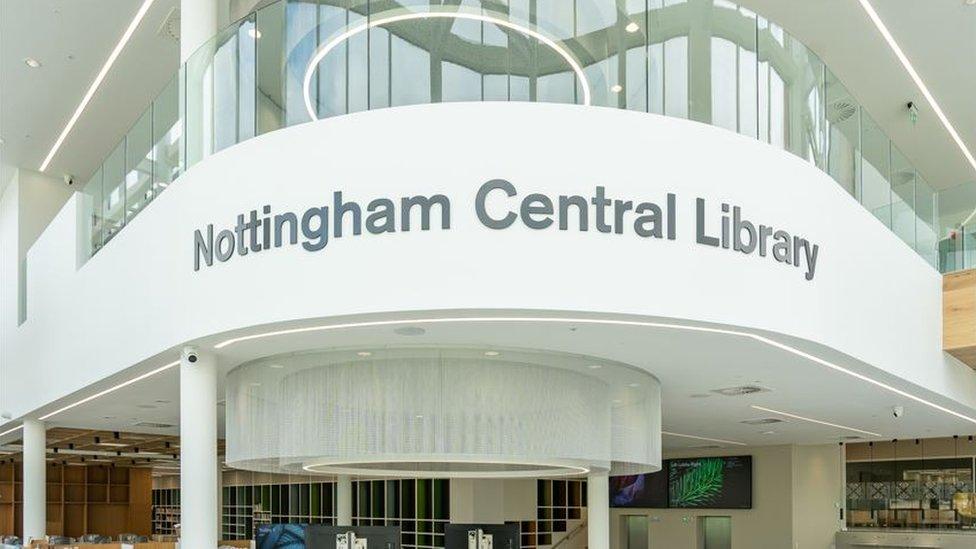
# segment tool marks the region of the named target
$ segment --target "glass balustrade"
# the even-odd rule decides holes
[[[727,0],[463,0],[444,6],[437,0],[277,0],[229,26],[197,50],[140,117],[83,188],[90,210],[85,218],[92,254],[102,248],[186,170],[215,152],[252,137],[288,126],[369,109],[453,101],[524,101],[598,105],[692,119],[750,136],[792,153],[825,171],[866,209],[931,264],[945,271],[976,265],[976,230],[949,224],[939,207],[943,200],[818,57],[777,24]]]

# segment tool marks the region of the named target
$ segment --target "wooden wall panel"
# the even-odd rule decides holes
[[[944,350],[969,366],[976,368],[976,270],[967,270],[943,275],[943,346]]]

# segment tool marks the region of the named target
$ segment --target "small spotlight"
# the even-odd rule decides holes
[[[488,357],[495,357],[500,355],[501,354],[497,351],[486,351],[485,350],[484,355]]]
[[[626,25],[625,30],[629,33],[633,33],[637,32],[640,28],[638,24],[635,22],[631,22]]]
[[[620,84],[615,84],[609,89],[614,93],[618,93],[622,92],[623,88]]]
[[[31,57],[28,57],[23,60],[26,65],[30,68],[35,69],[39,68],[42,66],[41,62],[36,59]]]
[[[368,351],[360,351],[356,353],[356,355],[362,357],[368,357],[372,355],[372,353]]]

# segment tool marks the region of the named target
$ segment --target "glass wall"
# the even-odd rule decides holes
[[[937,194],[817,56],[778,25],[728,0],[457,0],[447,5],[439,0],[277,0],[229,26],[196,51],[135,124],[83,192],[92,197],[89,221],[94,253],[185,171],[207,156],[254,136],[299,123],[370,109],[451,101],[535,101],[605,106],[697,120],[753,137],[788,151],[821,168],[876,217],[934,266],[941,258],[956,257],[960,241],[944,242]]]
[[[967,529],[976,528],[976,493],[974,489],[974,470],[973,443],[970,436],[938,439],[921,439],[848,445],[846,471],[847,525],[852,528]]]

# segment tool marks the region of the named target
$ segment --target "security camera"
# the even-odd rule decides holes
[[[69,186],[72,186],[74,182],[74,178],[73,175],[69,174],[64,174],[63,177],[64,183]]]
[[[904,410],[903,406],[894,406],[892,409],[892,414],[894,418],[899,418],[903,416],[904,414]]]
[[[183,355],[187,362],[191,363],[196,363],[198,359],[198,353],[197,349],[192,347],[184,348]]]

